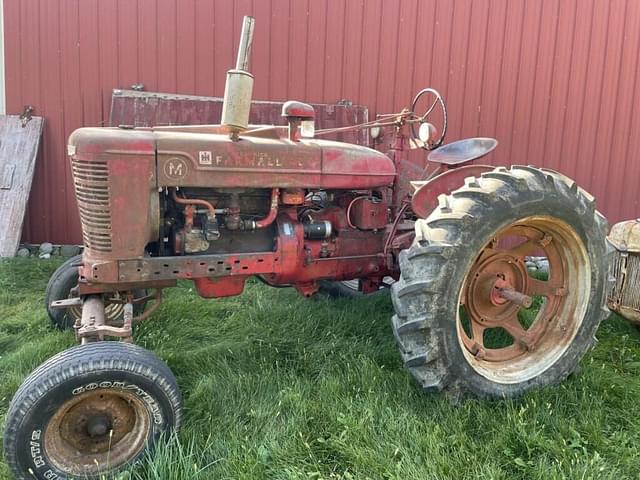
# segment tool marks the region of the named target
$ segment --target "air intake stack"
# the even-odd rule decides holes
[[[242,30],[236,65],[236,68],[228,71],[226,81],[221,121],[222,125],[228,127],[233,139],[237,139],[240,132],[247,129],[249,121],[253,84],[253,77],[248,71],[252,42],[255,19],[249,16],[244,16]]]

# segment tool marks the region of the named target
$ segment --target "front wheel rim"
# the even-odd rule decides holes
[[[551,216],[532,216],[514,222],[500,229],[479,253],[465,275],[458,299],[456,327],[458,340],[467,363],[479,374],[493,382],[508,384],[519,383],[537,377],[554,364],[571,345],[584,319],[590,291],[590,263],[584,244],[571,226],[561,220]],[[549,275],[546,281],[531,277],[525,263],[525,255],[531,255],[542,250],[549,261]],[[523,312],[526,298],[532,300],[537,311]],[[492,345],[489,336],[502,336],[503,345]]]
[[[51,462],[57,469],[72,475],[93,475],[114,470],[135,459],[144,448],[150,433],[152,421],[143,401],[131,392],[98,388],[67,400],[57,411],[47,424],[44,436],[44,447]]]

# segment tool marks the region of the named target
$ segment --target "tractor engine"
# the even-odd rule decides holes
[[[180,255],[261,252],[273,251],[277,247],[276,214],[283,211],[294,230],[302,231],[302,238],[310,250],[317,250],[322,258],[352,253],[343,241],[352,231],[371,231],[367,236],[383,230],[388,218],[388,196],[384,190],[350,191],[333,191],[302,189],[224,189],[182,188],[170,190],[170,194],[162,197],[163,213],[162,231],[163,239],[154,250],[160,255]]]

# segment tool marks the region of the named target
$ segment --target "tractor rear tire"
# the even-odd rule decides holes
[[[515,166],[510,169],[500,167],[477,178],[469,177],[461,188],[439,198],[439,206],[425,219],[417,220],[414,245],[400,254],[401,278],[391,288],[395,313],[392,326],[405,366],[421,386],[428,391],[444,391],[456,398],[466,392],[485,398],[503,398],[519,396],[531,389],[560,382],[576,369],[585,352],[596,342],[595,334],[600,322],[609,314],[606,304],[607,265],[611,249],[606,245],[607,222],[595,208],[595,200],[570,179],[556,172],[531,167]],[[525,264],[524,254],[532,250],[543,250],[551,262],[547,281],[532,277]],[[520,311],[525,307],[527,297],[540,307],[531,324],[524,325]],[[490,330],[500,331],[504,345],[490,345]],[[526,296],[506,293],[503,288]]]
[[[81,309],[77,307],[66,309],[52,309],[50,304],[54,301],[66,299],[71,296],[71,290],[77,286],[79,277],[78,270],[76,265],[82,263],[82,255],[77,255],[66,260],[53,274],[50,278],[45,293],[45,306],[49,317],[54,326],[61,330],[72,329],[76,319],[81,316]],[[121,325],[124,317],[124,310],[122,304],[106,304],[105,311],[107,322],[111,325]],[[134,315],[140,315],[144,310],[144,304],[134,304]],[[146,296],[146,290],[142,289],[134,290],[134,296],[140,298]]]
[[[138,346],[122,342],[97,342],[71,348],[56,355],[41,365],[25,380],[16,393],[9,407],[4,436],[4,450],[7,463],[18,480],[35,479],[72,478],[105,479],[139,459],[167,434],[180,428],[182,417],[182,401],[178,385],[168,366],[152,353]]]

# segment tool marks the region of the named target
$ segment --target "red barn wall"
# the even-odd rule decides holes
[[[4,0],[7,113],[20,113],[24,104],[31,104],[47,122],[25,226],[25,241],[79,242],[81,237],[65,150],[66,138],[73,129],[85,125],[101,125],[108,122],[111,90],[142,82],[147,90],[222,96],[226,70],[233,65],[242,15],[251,14],[257,19],[251,71],[255,74],[255,99],[268,100],[296,99],[332,103],[344,98],[370,107],[370,116],[404,108],[418,89],[428,85],[440,89],[449,103],[450,140],[477,135],[497,137],[501,144],[489,160],[496,164],[532,164],[556,169],[573,177],[597,197],[600,209],[613,221],[640,216],[640,195],[636,194],[640,173],[640,122],[639,107],[640,2],[631,0],[261,0]]]

